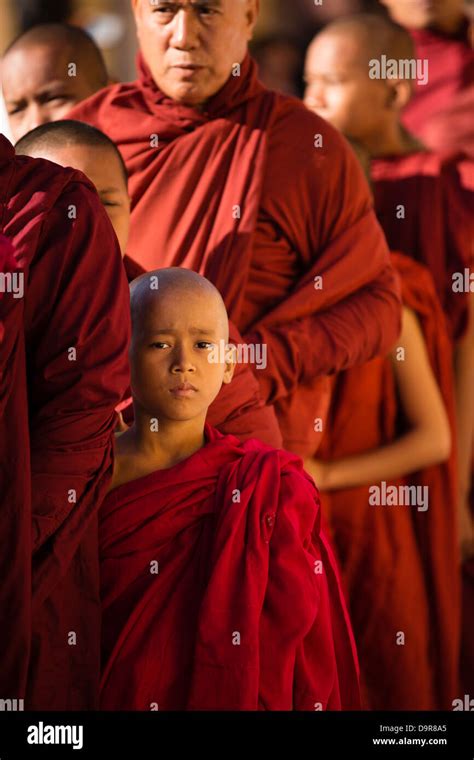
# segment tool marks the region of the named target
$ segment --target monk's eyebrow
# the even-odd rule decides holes
[[[215,335],[215,328],[206,329],[200,328],[191,328],[188,332],[194,335],[211,336]],[[150,331],[150,335],[175,335],[178,331],[172,328],[164,328]]]

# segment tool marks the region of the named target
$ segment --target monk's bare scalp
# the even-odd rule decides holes
[[[227,334],[228,324],[228,318],[226,308],[220,292],[208,279],[191,270],[175,267],[152,271],[142,275],[130,284],[130,298],[132,322],[132,327],[134,331],[141,328],[147,307],[158,298],[171,294],[177,298],[183,298],[183,308],[185,308],[187,294],[194,293],[199,293],[206,296],[209,300],[218,304],[219,318]]]
[[[119,162],[125,185],[128,185],[128,172],[123,158],[115,143],[106,135],[102,131],[83,122],[72,120],[60,120],[40,125],[32,130],[19,140],[15,146],[16,155],[24,155],[33,156],[42,150],[50,150],[54,152],[54,148],[80,145],[95,148],[99,148],[113,152]]]
[[[68,54],[72,62],[80,64],[87,79],[96,89],[100,89],[108,85],[108,75],[105,61],[99,48],[91,36],[82,28],[66,24],[57,23],[53,24],[40,24],[31,28],[14,39],[3,54],[3,61],[12,53],[22,49],[28,50],[35,47],[50,46],[54,52],[63,51]]]
[[[350,39],[354,39],[360,44],[363,51],[361,61],[364,65],[371,59],[385,55],[389,58],[396,59],[409,59],[415,57],[415,50],[413,42],[407,30],[393,21],[380,15],[363,13],[340,18],[330,23],[315,37],[337,34],[343,35]]]

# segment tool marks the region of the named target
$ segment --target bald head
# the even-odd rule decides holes
[[[379,58],[384,54],[387,58],[398,59],[414,58],[415,52],[414,44],[409,33],[403,27],[387,18],[374,14],[358,14],[337,19],[326,26],[313,40],[312,46],[316,46],[319,41],[332,37],[338,37],[351,47],[353,63],[367,68],[370,60]]]
[[[46,24],[33,27],[16,39],[4,54],[1,66],[2,86],[14,142],[36,126],[62,118],[77,103],[85,99],[108,84],[108,76],[104,60],[99,49],[91,37],[80,28],[63,24]]]
[[[191,312],[191,301],[194,310],[192,317],[204,323],[209,315],[209,322],[219,334],[219,338],[227,341],[229,333],[227,311],[221,295],[215,286],[207,279],[191,270],[180,268],[168,268],[146,273],[133,281],[130,287],[130,293],[132,324],[134,331],[142,329],[154,304],[173,301],[184,314],[188,308]]]
[[[419,75],[419,68],[411,38],[407,31],[387,18],[371,14],[358,14],[337,20],[329,24],[315,37],[308,50],[305,65],[305,77],[307,84],[304,100],[307,106],[332,124],[347,136],[359,141],[371,149],[390,132],[397,131],[401,112],[409,100],[413,90],[414,81]],[[424,65],[421,76],[427,76]],[[387,60],[392,68],[387,69]]]

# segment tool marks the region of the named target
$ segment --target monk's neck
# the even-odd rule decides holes
[[[368,136],[363,140],[363,144],[369,152],[371,158],[379,158],[396,155],[404,155],[421,151],[426,150],[425,146],[399,123],[393,123],[385,129],[381,129]]]
[[[140,459],[146,460],[157,469],[167,469],[188,458],[202,448],[205,442],[204,433],[204,418],[183,421],[165,420],[135,409],[135,421],[130,431],[130,442]]]

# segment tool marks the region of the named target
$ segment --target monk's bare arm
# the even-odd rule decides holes
[[[354,456],[327,463],[307,461],[306,466],[322,490],[333,490],[364,485],[382,480],[400,477],[446,460],[451,451],[451,437],[449,421],[444,402],[431,367],[423,335],[415,314],[406,307],[403,311],[403,322],[402,335],[391,355],[394,370],[404,413],[410,430],[389,445]],[[402,347],[405,354],[399,353]]]
[[[468,557],[474,555],[474,530],[469,505],[469,497],[471,486],[471,479],[474,427],[474,294],[470,294],[469,301],[470,312],[468,329],[466,333],[456,346],[454,356],[458,455],[459,491],[459,514],[461,533],[461,545],[464,557]]]

